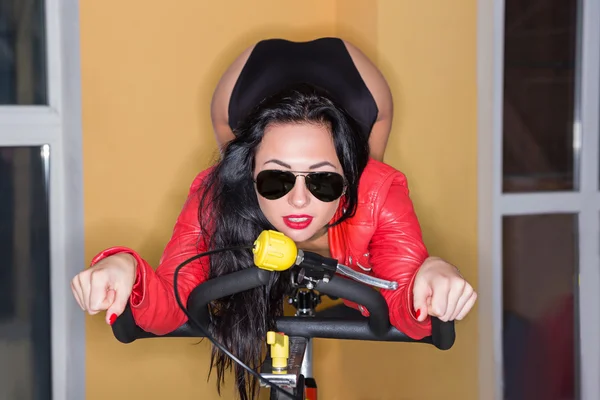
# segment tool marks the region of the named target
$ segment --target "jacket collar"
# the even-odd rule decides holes
[[[328,229],[328,239],[329,249],[331,257],[337,259],[340,264],[347,264],[347,253],[346,248],[347,240],[346,223],[345,221]],[[334,216],[330,222],[331,223],[338,219],[342,216],[344,201],[340,201],[340,205]]]

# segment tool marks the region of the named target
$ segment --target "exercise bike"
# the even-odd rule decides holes
[[[158,337],[205,337],[211,322],[210,303],[220,298],[265,285],[269,282],[271,275],[292,268],[291,278],[294,289],[287,300],[296,310],[294,317],[278,317],[274,331],[268,332],[266,341],[269,346],[266,359],[260,370],[261,386],[271,388],[270,399],[292,399],[317,400],[317,384],[312,371],[312,338],[423,343],[431,344],[441,350],[448,350],[453,346],[455,339],[454,321],[444,322],[432,316],[432,335],[420,340],[414,340],[390,325],[388,307],[384,298],[375,288],[395,289],[398,283],[383,280],[355,271],[333,259],[297,249],[293,241],[276,231],[263,231],[252,247],[256,267],[242,270],[206,281],[192,291],[187,302],[187,312],[191,319],[173,332],[160,336],[144,331],[135,324],[129,305],[112,326],[114,336],[122,343],[130,343],[138,339]],[[314,311],[324,295],[334,298],[342,298],[360,305],[368,310],[370,316],[364,317],[358,313],[346,316],[332,315],[326,311],[321,314]]]

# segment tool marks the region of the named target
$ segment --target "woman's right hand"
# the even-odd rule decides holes
[[[124,311],[132,291],[136,275],[136,259],[128,253],[119,253],[103,259],[93,266],[81,272],[72,279],[71,285],[74,296],[82,309],[92,315],[106,310],[106,322],[111,325],[115,322],[116,318]]]

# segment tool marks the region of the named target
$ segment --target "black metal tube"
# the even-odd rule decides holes
[[[316,316],[311,318],[281,317],[277,319],[276,324],[277,330],[283,332],[289,336],[297,336],[309,338],[324,338],[354,340],[379,341],[411,342],[415,341],[403,333],[394,328],[390,327],[383,335],[375,334],[372,330],[367,319],[331,319]]]

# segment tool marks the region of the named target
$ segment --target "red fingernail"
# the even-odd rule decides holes
[[[415,315],[418,320],[419,317],[421,312],[420,309],[417,309]]]
[[[109,321],[110,325],[113,325],[117,318],[117,315],[113,313],[110,317]]]

